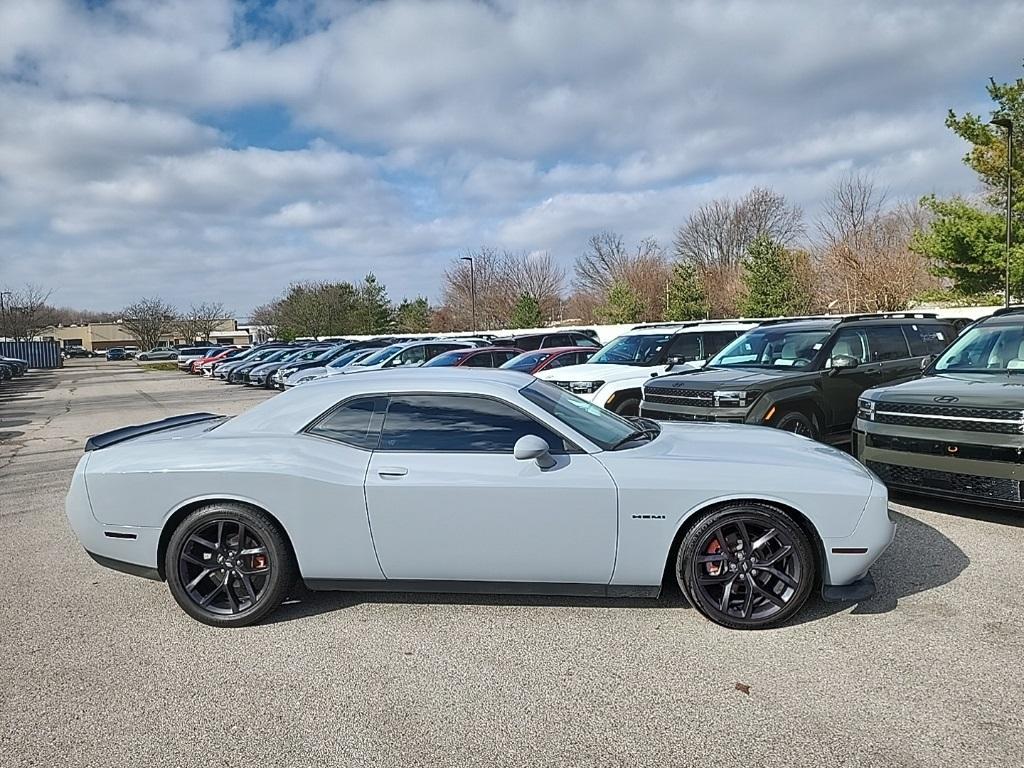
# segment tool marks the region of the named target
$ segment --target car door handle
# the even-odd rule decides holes
[[[378,475],[383,478],[395,478],[404,476],[408,474],[408,469],[401,467],[382,467],[378,469]]]

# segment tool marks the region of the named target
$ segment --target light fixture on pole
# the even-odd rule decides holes
[[[4,297],[10,298],[13,294],[11,291],[0,291],[0,337],[7,338],[7,324]]]
[[[1010,258],[1012,243],[1012,169],[1013,145],[1012,141],[1013,129],[1013,122],[1009,118],[1002,117],[991,119],[990,124],[1005,128],[1006,134],[1007,155],[1006,174],[1006,209],[1005,284],[1005,292],[1004,301],[1007,308],[1010,304]]]
[[[460,259],[469,262],[471,275],[471,313],[472,331],[477,333],[476,308],[476,293],[475,274],[474,261],[473,257],[465,256]]]

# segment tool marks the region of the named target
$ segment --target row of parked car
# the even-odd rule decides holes
[[[601,347],[591,331],[577,330],[506,337],[344,340],[298,343],[277,342],[246,349],[203,347],[176,351],[179,368],[232,384],[286,389],[334,376],[400,367],[457,367],[514,369],[529,373],[623,417],[671,421],[739,423],[777,428],[831,444],[852,444],[853,452],[892,487],[992,503],[1021,504],[1024,473],[1024,378],[1017,379],[1024,370],[1024,308],[1010,308],[972,325],[967,319],[944,319],[930,313],[896,313],[732,321],[707,321],[640,325]]]
[[[23,375],[29,370],[29,362],[23,359],[0,355],[0,388],[6,382]]]

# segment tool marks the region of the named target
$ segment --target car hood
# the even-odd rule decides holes
[[[580,365],[567,366],[543,370],[535,374],[539,378],[551,381],[602,381],[607,383],[620,380],[667,375],[666,365],[652,366],[638,366],[615,364],[585,363]],[[692,371],[698,367],[691,363],[673,367],[671,374],[679,374],[688,368]]]
[[[849,454],[818,442],[775,428],[733,424],[696,422],[692,423],[660,423],[661,433],[654,440],[634,448],[611,453],[647,459],[672,461],[695,460],[724,464],[751,463],[761,466],[795,467],[809,473],[821,470],[852,474],[858,477],[872,479],[871,473]]]
[[[733,390],[752,390],[773,385],[777,382],[789,382],[812,377],[817,372],[781,368],[705,368],[687,373],[683,376],[672,375],[659,378],[657,386],[696,390],[728,389]]]
[[[996,373],[984,373],[974,374],[964,373],[931,375],[898,385],[874,388],[866,391],[862,396],[877,402],[907,403],[937,405],[1021,409],[1024,402],[1024,372],[1018,374]]]
[[[295,379],[306,378],[317,376],[328,375],[336,372],[340,373],[340,369],[334,369],[320,366],[322,367],[311,367],[301,368],[290,375],[288,378],[295,377]]]

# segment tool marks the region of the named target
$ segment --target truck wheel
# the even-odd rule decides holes
[[[775,426],[776,428],[809,438],[813,440],[818,440],[818,431],[813,421],[803,413],[799,411],[789,411],[782,414],[776,421]]]
[[[640,406],[640,400],[636,398],[627,398],[620,403],[616,404],[612,410],[615,413],[622,416],[639,416]]]

